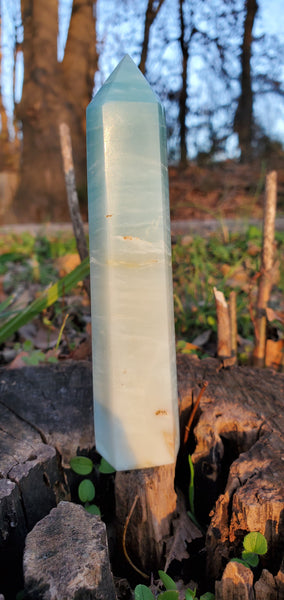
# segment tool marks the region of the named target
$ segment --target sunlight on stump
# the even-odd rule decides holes
[[[129,549],[135,546],[143,522],[145,544],[144,553],[151,559],[151,553],[159,562],[161,554],[160,538],[169,532],[171,514],[175,510],[174,468],[179,442],[179,433],[171,260],[171,249],[165,119],[163,109],[144,77],[129,56],[125,56],[97,94],[87,108],[87,148],[92,322],[95,437],[97,450],[117,471],[140,470],[133,473],[116,473],[117,511],[122,528],[137,494],[139,498],[128,526]]]
[[[255,366],[263,367],[265,362],[266,336],[267,321],[266,310],[270,295],[273,282],[274,248],[274,242],[275,222],[277,199],[277,175],[276,171],[271,171],[266,177],[265,199],[263,223],[263,239],[262,248],[261,271],[259,282],[256,314],[255,323],[255,345],[253,355],[253,361]]]

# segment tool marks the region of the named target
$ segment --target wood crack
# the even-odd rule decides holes
[[[9,411],[17,418],[21,421],[29,426],[40,435],[41,440],[44,444],[48,444],[46,437],[42,430],[36,425],[17,413],[14,409],[9,406],[1,399],[0,404]]]

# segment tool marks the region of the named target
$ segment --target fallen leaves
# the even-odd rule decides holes
[[[173,534],[166,543],[166,554],[167,558],[164,570],[167,571],[173,560],[181,561],[189,558],[188,545],[197,538],[202,538],[203,534],[190,519],[187,514],[184,507],[184,499],[182,498],[180,493],[178,493],[177,508],[178,517],[172,521]]]

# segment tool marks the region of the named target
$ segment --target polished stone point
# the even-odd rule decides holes
[[[144,77],[130,57],[126,55],[87,107],[87,151],[90,257],[95,437],[97,451],[117,470],[125,470],[158,466],[175,462],[179,441],[176,365],[172,278],[166,130],[163,108]]]

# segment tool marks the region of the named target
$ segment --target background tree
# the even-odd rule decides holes
[[[180,162],[182,166],[185,166],[187,161],[187,142],[186,137],[187,129],[186,125],[187,107],[187,98],[188,76],[189,43],[186,40],[184,16],[184,0],[179,0],[180,33],[180,43],[182,58],[182,75],[181,80],[182,80],[179,99],[179,116],[180,138]],[[195,28],[191,31],[190,38],[196,30],[195,31]]]
[[[239,98],[235,117],[234,128],[238,135],[242,162],[246,161],[250,159],[252,155],[253,123],[253,97],[251,71],[252,33],[255,18],[258,8],[257,0],[246,0],[245,5],[246,10],[245,17],[241,56],[241,75],[240,79],[241,87],[241,92]]]
[[[93,0],[74,0],[64,58],[61,64],[57,60],[58,9],[57,0],[22,0],[21,5],[24,34],[23,46],[24,62],[24,81],[21,101],[16,110],[17,118],[22,121],[23,143],[20,176],[20,183],[15,200],[15,209],[21,219],[25,220],[27,203],[30,208],[28,216],[35,219],[46,218],[56,220],[63,219],[66,213],[65,203],[66,195],[60,148],[59,131],[59,123],[65,121],[70,125],[75,162],[76,181],[80,190],[86,188],[85,148],[85,108],[91,97],[94,75],[97,63],[96,48],[94,6]]]
[[[1,139],[0,150],[0,159],[2,164],[4,165],[6,161],[9,154],[9,143],[8,122],[7,114],[3,105],[2,92],[2,84],[1,86],[2,79],[1,74],[2,68],[1,70],[2,64],[2,49],[0,46],[0,114],[1,132],[0,141]],[[0,38],[1,40],[2,20],[2,8],[0,4]]]
[[[148,0],[148,2],[145,16],[144,33],[140,60],[139,64],[139,68],[144,75],[146,71],[146,64],[148,52],[150,31],[152,25],[159,12],[160,9],[163,4],[164,0],[159,0],[159,2],[152,0]]]

